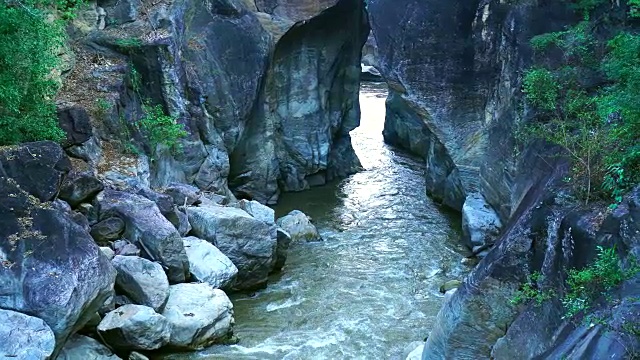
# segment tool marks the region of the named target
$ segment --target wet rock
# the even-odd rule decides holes
[[[113,248],[115,252],[116,255],[129,256],[140,256],[140,250],[136,245],[132,244],[125,240],[118,240],[113,243]]]
[[[308,242],[317,241],[321,241],[322,239],[316,228],[305,214],[298,210],[293,210],[292,212],[277,220],[277,224],[290,235],[292,242],[304,241]]]
[[[208,284],[201,283],[199,284],[179,284],[170,286],[170,294],[165,309],[162,314],[167,318],[171,327],[171,337],[169,345],[177,348],[195,350],[209,346],[224,339],[230,334],[233,323],[233,305],[227,296],[222,290],[214,289]]]
[[[200,189],[190,185],[179,183],[173,183],[163,188],[163,192],[168,195],[172,198],[175,205],[180,206],[189,206],[196,205],[200,203],[201,193]]]
[[[111,217],[97,223],[91,227],[91,235],[98,244],[105,245],[112,241],[120,239],[125,230],[125,224],[123,220],[118,217]]]
[[[45,201],[52,200],[57,194],[62,181],[71,168],[71,163],[60,146],[54,142],[44,141],[40,142],[29,143],[7,148],[0,151],[0,171],[4,177],[11,178],[19,185],[22,190],[34,196],[41,201]]]
[[[54,351],[56,342],[53,331],[49,327],[43,320],[17,312],[9,310],[0,309],[0,357],[4,358],[27,359],[46,359],[50,357]]]
[[[484,248],[474,250],[475,254],[479,250],[483,250],[493,245],[502,227],[502,224],[497,214],[487,202],[481,194],[474,193],[467,196],[462,211],[462,223],[463,239],[470,248],[479,247]]]
[[[144,251],[145,256],[165,266],[168,278],[173,282],[181,282],[187,280],[189,273],[188,262],[181,238],[174,226],[161,214],[155,203],[141,196],[107,189],[98,196],[98,201],[100,205],[100,218],[108,218],[116,215],[125,221],[125,230],[124,237],[140,245]]]
[[[291,237],[284,229],[277,228],[277,240],[276,257],[274,265],[273,271],[277,271],[281,270],[284,266],[287,258],[288,251],[291,241]]]
[[[243,210],[255,218],[268,224],[275,224],[275,211],[269,207],[262,204],[256,201],[251,201],[243,199],[235,203],[229,205]]]
[[[118,255],[113,259],[112,263],[117,271],[116,284],[116,288],[136,303],[150,307],[156,311],[160,311],[164,305],[168,296],[169,284],[168,280],[161,266],[158,264],[142,258],[134,256],[124,256]]]
[[[422,360],[422,353],[424,349],[425,344],[423,343],[416,347],[406,356],[406,360]]]
[[[99,325],[97,330],[101,337],[106,343],[115,348],[125,350],[155,350],[160,348],[168,343],[171,336],[171,328],[166,318],[148,307],[140,305],[126,305],[108,313]]]
[[[76,334],[71,337],[62,350],[58,357],[58,360],[118,360],[121,358],[116,355],[108,348],[96,340],[86,336]]]
[[[228,286],[233,283],[238,272],[238,270],[231,260],[213,245],[207,241],[193,237],[182,238],[189,261],[192,278],[197,281],[206,283],[210,285],[214,288],[223,288]]]
[[[277,240],[272,227],[265,223],[252,217],[244,211],[236,208],[217,206],[209,206],[205,207],[187,207],[187,213],[193,228],[192,233],[199,238],[209,241],[213,244],[235,264],[238,269],[238,276],[232,288],[236,289],[246,289],[259,287],[266,284],[268,275],[273,268],[274,259],[276,255]]]
[[[450,290],[454,289],[458,287],[462,284],[462,282],[458,280],[450,280],[441,285],[439,289],[440,293],[445,293]]]
[[[60,190],[59,198],[66,201],[75,209],[80,204],[84,202],[90,202],[104,187],[101,181],[94,176],[88,173],[76,173],[72,172],[65,180]]]
[[[3,286],[3,295],[0,299],[0,308],[31,314],[44,320],[56,336],[58,350],[69,335],[81,328],[84,324],[102,305],[112,290],[115,277],[115,270],[86,231],[74,222],[67,213],[57,211],[48,203],[41,203],[35,198],[18,188],[14,180],[0,177],[0,229],[0,238],[5,240],[0,243],[0,252],[4,266],[0,267],[0,282]]]

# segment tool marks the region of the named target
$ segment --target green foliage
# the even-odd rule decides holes
[[[65,135],[58,126],[54,101],[59,85],[55,78],[54,72],[60,61],[57,54],[63,45],[64,33],[61,22],[48,20],[49,13],[41,9],[43,4],[35,2],[20,3],[6,2],[0,3],[0,130],[0,145],[13,144],[30,141],[45,140],[61,140]]]
[[[545,301],[553,298],[555,293],[551,290],[542,291],[538,286],[544,279],[543,275],[539,272],[535,271],[529,278],[528,282],[524,284],[516,293],[510,301],[513,305],[517,305],[534,300],[537,305],[541,305]]]
[[[535,67],[526,72],[523,79],[523,91],[529,103],[538,110],[538,120],[525,131],[528,135],[544,139],[565,148],[573,161],[571,182],[587,204],[593,196],[609,198],[617,202],[621,201],[623,194],[640,181],[640,144],[637,140],[640,133],[640,73],[640,36],[624,32],[607,41],[596,40],[593,34],[598,23],[586,20],[564,31],[538,35],[531,40],[532,47],[540,54],[554,45],[564,53],[563,63],[555,67]],[[587,12],[607,2],[593,0],[585,1],[572,1],[576,9]],[[594,87],[585,77],[593,78],[599,75],[608,81]],[[631,11],[637,10],[640,0],[629,2]]]
[[[637,265],[632,266],[627,270],[623,270],[618,257],[614,248],[608,248],[598,247],[598,253],[594,262],[588,266],[581,270],[570,270],[566,281],[567,287],[567,294],[561,299],[566,311],[565,317],[570,318],[590,308],[593,304],[601,295],[605,295],[612,289],[624,281],[636,275],[640,270]]]
[[[624,281],[633,277],[640,272],[640,268],[635,262],[625,270],[622,266],[614,248],[604,248],[599,246],[595,261],[581,270],[570,269],[566,282],[566,293],[560,299],[565,309],[565,318],[570,318],[592,307],[595,301],[602,296],[607,297],[609,292]],[[552,290],[543,290],[537,285],[543,281],[543,276],[538,272],[534,272],[529,279],[521,288],[511,300],[511,304],[518,305],[532,300],[538,305],[556,296]],[[597,321],[599,320],[589,316],[589,321]]]
[[[151,151],[155,151],[158,145],[162,145],[167,147],[172,151],[180,150],[180,145],[179,140],[187,136],[186,132],[183,125],[178,123],[176,118],[166,115],[161,105],[152,106],[146,103],[143,107],[144,116],[136,122],[136,126],[142,132],[149,144]]]

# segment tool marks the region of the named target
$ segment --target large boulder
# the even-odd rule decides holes
[[[197,237],[211,242],[235,264],[238,269],[238,276],[233,289],[247,289],[259,287],[266,284],[268,275],[272,271],[276,253],[277,241],[273,227],[252,217],[244,211],[236,208],[217,206],[208,206],[204,207],[190,207],[186,210],[193,228],[192,233]]]
[[[48,359],[52,354],[55,348],[56,342],[54,333],[44,321],[38,318],[9,310],[0,309],[0,357],[6,359]]]
[[[193,186],[185,184],[179,183],[173,183],[166,186],[163,190],[164,193],[168,195],[172,198],[175,205],[180,206],[189,206],[194,205],[200,203],[201,191],[197,188]]]
[[[97,330],[103,340],[112,347],[123,350],[155,350],[160,348],[168,343],[171,335],[171,329],[166,318],[148,307],[140,305],[125,305],[108,313],[97,327]]]
[[[163,216],[155,203],[141,196],[123,192],[107,189],[97,197],[100,207],[100,219],[116,216],[124,220],[126,227],[124,237],[140,246],[147,257],[162,264],[166,269],[169,280],[173,282],[183,282],[188,278],[189,274],[188,260],[182,242],[180,235],[173,225]]]
[[[84,202],[90,202],[93,197],[103,190],[104,186],[101,181],[89,173],[81,173],[71,172],[69,176],[64,181],[60,189],[59,198],[69,203],[74,208]]]
[[[36,197],[28,195],[12,178],[0,177],[0,239],[4,239],[0,244],[0,252],[2,259],[0,270],[0,308],[26,313],[44,320],[56,336],[58,350],[69,336],[83,326],[103,304],[113,289],[115,270],[86,231],[71,219],[68,213],[57,211],[48,203],[41,203]]]
[[[77,334],[72,336],[61,351],[57,359],[60,360],[120,360],[120,358],[104,345],[92,338]]]
[[[117,271],[116,284],[116,289],[138,304],[150,307],[156,311],[161,311],[165,303],[168,296],[169,282],[161,266],[157,263],[135,256],[124,256],[118,255],[111,261]]]
[[[162,314],[167,318],[171,327],[171,337],[169,345],[176,348],[194,350],[201,349],[227,338],[231,334],[233,322],[233,305],[227,296],[222,290],[216,289],[207,284],[201,283],[199,284],[179,284],[170,286],[170,294],[165,309]]]
[[[233,283],[238,272],[237,268],[232,261],[212,244],[204,240],[193,237],[182,238],[189,261],[192,279],[200,282],[204,282],[215,288],[223,288]]]
[[[243,199],[235,203],[229,205],[243,210],[255,218],[268,224],[275,224],[275,211],[269,207],[262,204],[254,200],[247,200]]]
[[[315,226],[311,222],[306,214],[298,210],[294,210],[285,216],[278,219],[277,222],[278,226],[287,232],[291,236],[291,241],[295,242],[306,241],[306,242],[321,241],[322,239]]]
[[[51,200],[58,194],[60,186],[64,178],[71,168],[71,163],[60,146],[53,142],[45,141],[25,144],[19,146],[6,148],[0,150],[0,176],[12,178],[19,184],[21,189],[34,196],[41,201],[46,201]]]
[[[468,247],[474,249],[474,254],[479,249],[484,250],[492,246],[502,227],[501,221],[498,215],[486,201],[482,195],[477,193],[474,193],[467,196],[462,209],[462,227],[463,239]]]
[[[280,228],[277,228],[277,240],[276,257],[274,265],[273,271],[277,271],[281,270],[284,266],[288,255],[288,250],[292,240],[290,235],[284,230]]]
[[[91,235],[98,244],[105,245],[112,241],[120,239],[125,230],[125,224],[123,220],[118,217],[114,216],[103,220],[93,225],[90,232]]]

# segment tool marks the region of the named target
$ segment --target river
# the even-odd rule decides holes
[[[240,340],[239,345],[214,347],[197,355],[201,359],[400,359],[404,349],[411,342],[425,338],[444,299],[438,288],[445,281],[463,276],[465,269],[460,264],[462,256],[455,244],[459,236],[459,216],[445,212],[425,195],[423,162],[383,143],[382,132],[384,122],[386,90],[383,85],[364,84],[360,96],[362,115],[361,126],[351,133],[354,147],[365,170],[342,181],[300,193],[284,194],[276,210],[278,217],[298,208],[313,218],[325,242],[296,244],[290,250],[284,272],[272,278],[267,289],[255,293],[231,296],[235,309],[235,332]]]

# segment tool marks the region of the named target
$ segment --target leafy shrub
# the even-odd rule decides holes
[[[152,106],[144,103],[143,108],[144,116],[136,122],[136,126],[141,130],[147,141],[152,152],[155,151],[158,145],[162,145],[167,147],[172,151],[180,150],[180,145],[179,140],[187,136],[186,132],[183,125],[178,123],[176,118],[166,115],[161,105]]]
[[[553,298],[555,293],[551,290],[542,291],[538,286],[544,279],[543,275],[539,272],[535,271],[530,277],[527,283],[524,284],[516,293],[510,302],[515,305],[518,305],[533,300],[537,305],[541,305],[545,301]]]
[[[63,44],[64,34],[61,21],[48,21],[49,12],[42,10],[42,3],[1,2],[0,7],[0,130],[0,145],[4,145],[37,140],[61,140],[64,136],[63,131],[58,127],[54,99],[59,88],[58,84],[52,73],[59,64],[57,53]]]

